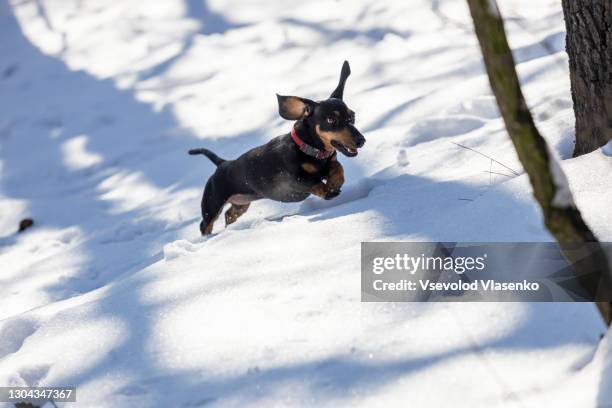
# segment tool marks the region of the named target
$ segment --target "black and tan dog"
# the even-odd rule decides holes
[[[214,223],[226,203],[232,204],[225,214],[226,227],[246,212],[251,202],[263,198],[284,202],[299,202],[313,194],[328,200],[338,196],[344,181],[343,168],[337,159],[336,149],[348,157],[357,156],[357,149],[364,145],[366,138],[354,127],[355,115],[342,100],[345,83],[350,73],[349,63],[345,61],[342,67],[339,83],[328,99],[318,102],[294,96],[277,95],[280,115],[285,119],[296,121],[290,133],[278,137],[263,145],[250,150],[234,160],[224,160],[205,148],[189,150],[190,155],[204,154],[218,167],[206,184],[201,204],[203,220],[199,226],[203,235],[211,234]]]

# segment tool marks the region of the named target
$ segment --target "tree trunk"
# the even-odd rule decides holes
[[[470,10],[483,56],[490,84],[498,104],[508,132],[521,162],[533,187],[534,195],[542,210],[546,227],[559,243],[565,257],[572,263],[578,279],[590,296],[597,301],[597,305],[604,320],[609,324],[612,318],[611,309],[612,274],[609,263],[603,249],[582,218],[572,199],[567,180],[556,160],[549,151],[546,142],[537,130],[520,88],[513,57],[506,38],[503,22],[495,0],[468,0]]]
[[[567,35],[566,40],[566,48],[569,58],[571,89],[576,121],[576,143],[573,157],[593,151],[602,146],[612,139],[612,2],[608,0],[562,0]]]

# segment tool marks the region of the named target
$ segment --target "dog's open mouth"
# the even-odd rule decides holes
[[[334,140],[331,143],[333,147],[334,147],[338,150],[344,155],[348,157],[352,157],[357,156],[358,152],[357,148],[354,148],[346,146]]]

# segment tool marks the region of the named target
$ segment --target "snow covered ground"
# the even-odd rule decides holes
[[[604,328],[592,304],[475,303],[471,304],[369,304],[360,302],[360,242],[371,240],[482,241],[551,241],[504,128],[486,79],[465,3],[459,0],[405,1],[343,0],[294,1],[172,0],[151,2],[95,0],[0,0],[0,367],[0,386],[77,385],[78,407],[322,406],[591,407],[611,404],[612,369],[609,337],[597,347]],[[290,123],[278,117],[275,92],[319,99],[333,91],[342,60],[349,59],[353,71],[344,95],[368,141],[355,159],[340,158],[348,179],[341,196],[329,202],[314,198],[290,206],[261,200],[226,231],[219,220],[212,238],[199,238],[201,188],[214,167],[204,158],[186,156],[188,148],[206,147],[229,159],[290,129]],[[609,147],[572,160],[573,120],[561,9],[558,0],[512,0],[500,2],[528,102],[543,134],[561,158],[577,203],[590,226],[602,240],[612,241],[612,160]],[[455,143],[486,153],[522,174],[514,177],[507,169]],[[16,236],[18,222],[30,215],[36,226]]]

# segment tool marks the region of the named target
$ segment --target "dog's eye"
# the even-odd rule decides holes
[[[354,124],[355,122],[355,114],[356,113],[352,112],[351,113],[348,120],[349,123]]]
[[[326,118],[327,123],[332,125],[336,123],[337,119],[334,117],[330,116]]]

